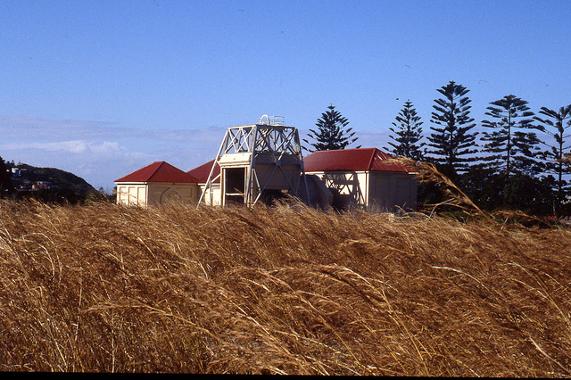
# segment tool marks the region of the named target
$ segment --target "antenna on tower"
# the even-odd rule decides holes
[[[263,114],[258,120],[258,125],[280,126],[285,126],[284,121],[284,117],[275,115],[276,116],[270,116],[266,114]]]

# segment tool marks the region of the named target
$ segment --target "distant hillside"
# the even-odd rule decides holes
[[[96,192],[95,188],[82,178],[72,173],[56,168],[46,168],[36,167],[26,164],[15,165],[20,169],[24,169],[23,171],[22,177],[32,181],[48,181],[59,187],[70,189],[79,194],[85,194],[91,192]]]
[[[16,165],[8,165],[12,173],[11,179],[14,190],[20,196],[33,196],[48,201],[66,200],[74,203],[79,201],[80,202],[92,195],[99,195],[99,193],[95,188],[82,178],[72,173],[56,168],[46,168],[36,167],[26,164],[20,163]]]

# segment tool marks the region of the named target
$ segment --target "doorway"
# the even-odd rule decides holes
[[[225,185],[224,189],[225,197],[225,205],[239,203],[244,204],[245,182],[246,168],[224,168],[224,181]]]

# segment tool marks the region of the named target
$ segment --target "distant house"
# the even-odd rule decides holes
[[[32,181],[27,179],[22,179],[24,180],[20,180],[15,186],[17,191],[25,192],[28,191],[32,191],[33,189],[33,183]]]
[[[199,187],[200,195],[204,191],[210,172],[215,161],[211,159],[211,161],[205,163],[186,172],[197,179]],[[220,205],[220,178],[217,178],[213,183],[211,187],[205,195],[204,198],[204,202],[209,205]],[[220,173],[220,166],[217,165],[214,169],[213,178],[217,177]]]
[[[399,208],[412,210],[416,209],[417,187],[415,173],[404,165],[390,161],[392,156],[375,148],[352,149],[325,151],[317,151],[304,158],[305,173],[318,175],[334,195],[334,202],[338,208],[345,209],[358,206],[373,210],[394,212]]]
[[[49,181],[34,181],[31,186],[31,190],[35,191],[44,190],[48,190],[52,188],[53,184]]]
[[[191,175],[164,161],[159,161],[144,167],[114,181],[117,187],[117,204],[134,205],[142,206],[163,204],[173,201],[179,201],[189,203],[197,203],[199,195],[198,180]]]
[[[21,177],[22,173],[22,171],[21,169],[16,167],[12,167],[12,168],[8,170],[11,172],[12,177],[18,178],[16,177]]]

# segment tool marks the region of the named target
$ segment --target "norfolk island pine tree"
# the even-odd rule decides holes
[[[428,153],[430,160],[437,164],[445,174],[456,180],[459,174],[466,172],[470,166],[469,162],[475,161],[473,155],[477,152],[475,140],[478,132],[470,132],[475,126],[474,119],[470,116],[471,100],[467,95],[470,89],[451,81],[437,90],[443,97],[434,99],[433,111],[431,117],[431,133],[428,137],[429,143]]]
[[[336,110],[334,105],[327,106],[327,111],[323,112],[321,116],[316,123],[316,129],[310,129],[307,137],[315,142],[311,142],[306,138],[303,139],[304,142],[313,148],[313,150],[304,146],[304,149],[311,152],[315,151],[344,149],[358,140],[358,138],[352,128],[348,127],[349,123],[348,119],[343,116],[340,112]]]

